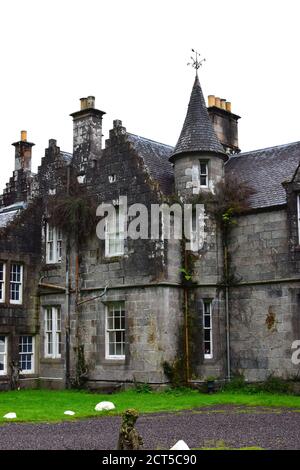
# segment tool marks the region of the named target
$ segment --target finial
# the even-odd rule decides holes
[[[200,53],[193,49],[191,49],[192,51],[195,55],[195,57],[191,56],[191,58],[192,62],[187,64],[187,65],[191,65],[196,71],[196,75],[198,75],[198,70],[206,60],[205,58],[204,58],[200,60]]]

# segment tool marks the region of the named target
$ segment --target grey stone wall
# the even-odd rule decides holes
[[[203,191],[207,191],[208,189],[200,187],[199,161],[208,161],[208,170],[209,190],[214,190],[213,189],[217,182],[224,178],[224,163],[222,159],[210,154],[198,154],[193,153],[185,155],[176,158],[174,166],[175,186],[176,191],[179,196],[191,196],[196,195]]]
[[[240,278],[240,284],[230,289],[231,346],[232,366],[233,372],[243,373],[248,380],[261,380],[272,374],[288,377],[297,374],[299,367],[292,364],[291,360],[292,352],[291,346],[293,341],[300,338],[300,283],[299,276],[294,271],[290,262],[290,249],[288,241],[287,211],[283,208],[277,210],[248,215],[238,218],[238,224],[232,229],[230,248],[233,265],[236,269],[236,273]]]
[[[104,298],[85,304],[84,310],[80,311],[80,330],[81,340],[85,347],[86,359],[90,367],[89,382],[99,382],[99,386],[106,382],[114,382],[123,383],[136,381],[157,384],[166,382],[162,365],[163,361],[173,362],[178,356],[180,333],[183,322],[181,303],[182,303],[180,290],[170,287],[144,287],[139,288],[135,287],[123,289],[110,289]],[[105,359],[105,309],[108,304],[117,301],[125,302],[126,320],[126,344],[124,361]]]

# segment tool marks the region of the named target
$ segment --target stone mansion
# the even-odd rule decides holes
[[[299,368],[292,360],[292,343],[300,338],[300,141],[244,153],[238,148],[238,116],[232,112],[230,103],[210,95],[206,104],[197,74],[178,144],[173,147],[128,132],[120,120],[115,120],[107,141],[102,146],[102,123],[104,112],[96,108],[93,96],[81,99],[81,109],[73,114],[73,154],[61,150],[52,138],[36,173],[31,170],[32,143],[27,140],[27,133],[22,131],[20,140],[15,143],[15,165],[13,173],[0,198],[0,390],[10,388],[13,365],[19,367],[21,386],[61,388],[85,384],[88,388],[125,387],[135,383],[148,383],[155,387],[163,386],[171,380],[167,370],[183,369],[186,381],[201,381],[211,375],[224,380],[241,373],[249,381],[263,380],[272,374],[286,378],[297,375]],[[70,181],[75,181],[78,186],[73,198],[79,206],[81,194],[90,194],[97,203],[106,202],[118,207],[119,196],[127,196],[128,204],[140,203],[147,207],[169,200],[183,200],[212,192],[217,184],[231,177],[252,187],[248,210],[237,215],[228,238],[228,254],[238,282],[224,284],[224,246],[221,229],[212,215],[207,218],[205,244],[193,257],[193,265],[189,272],[192,281],[189,285],[183,278],[188,269],[180,240],[129,239],[123,237],[120,225],[102,241],[96,235],[96,226],[83,240],[53,223],[49,215],[50,202],[60,195],[71,198]]]

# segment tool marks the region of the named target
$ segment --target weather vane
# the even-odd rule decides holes
[[[205,58],[204,58],[200,60],[200,53],[193,49],[191,49],[192,51],[195,55],[195,57],[191,56],[191,58],[192,62],[190,62],[186,65],[191,65],[196,70],[196,74],[198,74],[198,70],[206,60]]]

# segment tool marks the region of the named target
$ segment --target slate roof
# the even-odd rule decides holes
[[[0,209],[0,228],[5,228],[9,223],[13,221],[13,220],[19,212],[25,208],[26,208],[27,204],[24,202],[19,202],[14,204]]]
[[[175,156],[184,152],[210,152],[222,154],[225,154],[224,150],[216,135],[207,110],[199,79],[197,74],[196,76],[190,99],[186,116],[180,136],[170,160],[173,161]]]
[[[157,142],[131,133],[127,133],[127,137],[143,160],[146,168],[152,178],[158,182],[163,193],[169,194],[173,191],[174,171],[172,165],[169,161],[169,158],[173,151],[173,147],[168,145]]]
[[[286,194],[281,182],[291,180],[300,162],[300,142],[296,142],[288,144],[247,152],[236,155],[231,157],[225,166],[225,173],[234,175],[240,180],[248,183],[257,193],[252,195],[250,201],[252,208],[260,208],[286,204]]]

